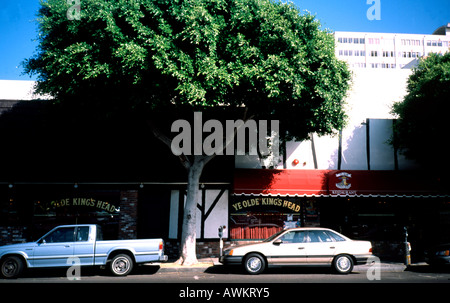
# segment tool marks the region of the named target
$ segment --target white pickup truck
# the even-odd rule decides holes
[[[84,266],[108,266],[113,274],[119,276],[125,276],[131,272],[134,264],[167,261],[167,257],[164,253],[164,241],[160,239],[114,240],[103,241],[101,229],[98,225],[90,225],[65,225],[56,227],[35,242],[0,246],[0,275],[6,278],[17,278],[25,268],[58,267],[69,267],[73,264],[72,260],[78,260],[77,265]]]

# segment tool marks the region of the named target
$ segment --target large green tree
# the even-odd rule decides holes
[[[329,134],[342,127],[345,117],[343,106],[350,76],[347,66],[335,57],[333,34],[321,29],[318,21],[308,13],[302,13],[294,5],[266,0],[81,0],[80,18],[68,18],[67,11],[74,8],[64,0],[48,0],[43,2],[39,14],[39,46],[35,56],[25,61],[26,71],[38,77],[37,91],[54,96],[55,102],[63,104],[97,104],[108,112],[125,108],[145,113],[154,134],[169,146],[173,136],[154,117],[154,113],[169,109],[171,113],[200,111],[205,114],[219,107],[232,112],[243,108],[241,119],[262,119],[279,120],[282,138],[306,139],[310,133]],[[179,154],[179,159],[188,172],[187,198],[183,221],[181,262],[188,264],[196,262],[195,243],[196,211],[200,178],[203,168],[215,155],[193,155]]]
[[[393,113],[398,115],[394,130],[395,137],[393,142],[408,158],[416,160],[428,170],[446,171],[450,166],[446,160],[448,156],[447,148],[448,128],[448,112],[450,112],[450,52],[443,55],[437,54],[431,54],[427,57],[421,60],[409,78],[407,85],[407,93],[402,101],[394,104],[393,109]]]

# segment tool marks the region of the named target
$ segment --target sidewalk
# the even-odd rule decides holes
[[[198,259],[199,262],[197,264],[189,266],[185,266],[181,265],[175,263],[175,260],[169,260],[168,262],[160,263],[159,264],[160,267],[159,272],[204,272],[209,268],[215,266],[223,266],[221,265],[223,264],[219,263],[218,258],[201,258],[203,259]]]
[[[216,266],[218,267],[223,266],[218,260],[218,258],[204,258],[202,259],[198,259],[199,263],[191,266],[185,266],[176,264],[174,260],[163,263],[156,263],[152,265],[158,264],[161,268],[157,272],[204,272],[210,268]],[[403,272],[407,267],[402,263],[381,261],[379,265],[382,272]],[[367,271],[372,265],[354,265],[354,271]],[[419,266],[424,264],[413,264],[410,266]]]

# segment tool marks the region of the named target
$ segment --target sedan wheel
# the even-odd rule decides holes
[[[346,274],[350,273],[353,269],[353,262],[351,257],[347,255],[339,255],[334,259],[333,264],[334,268],[338,273],[342,274]]]
[[[263,257],[261,255],[257,254],[250,254],[245,258],[244,265],[245,270],[250,274],[256,275],[261,273],[264,271],[266,264],[265,266],[265,261]]]

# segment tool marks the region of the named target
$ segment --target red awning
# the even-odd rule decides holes
[[[418,196],[448,196],[449,192],[443,192],[438,178],[432,176],[426,173],[406,171],[374,171],[352,170],[279,170],[253,169],[236,169],[234,179],[234,195],[241,195],[301,196]]]
[[[302,171],[296,170],[277,170],[255,169],[236,169],[234,179],[234,194],[259,195],[269,195],[292,196],[299,195],[315,196],[328,195],[326,177],[322,170],[306,170]]]

